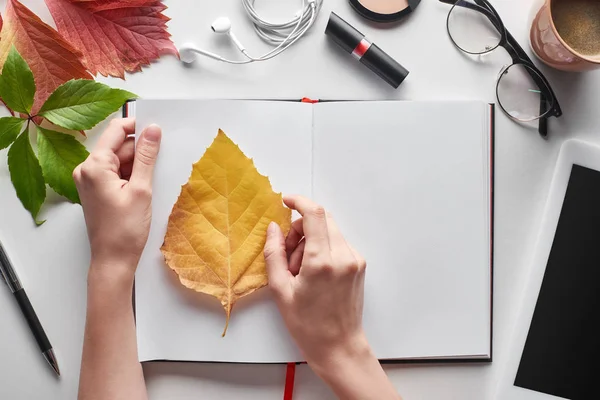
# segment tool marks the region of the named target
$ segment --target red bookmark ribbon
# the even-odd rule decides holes
[[[286,376],[283,400],[293,400],[293,395],[295,378],[296,364],[294,363],[287,363]]]

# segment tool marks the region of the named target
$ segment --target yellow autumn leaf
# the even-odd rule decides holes
[[[283,205],[281,194],[273,192],[269,179],[258,172],[253,163],[220,129],[217,137],[199,161],[195,164],[189,181],[184,185],[170,216],[166,236],[161,250],[168,266],[177,273],[182,284],[188,288],[216,297],[224,307],[227,318],[223,336],[227,330],[232,308],[236,301],[268,284],[263,250],[266,239],[266,231],[269,223],[273,221],[279,224],[285,235],[289,231],[291,223],[291,210]]]

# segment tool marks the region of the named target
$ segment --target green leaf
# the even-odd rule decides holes
[[[79,79],[66,82],[55,90],[46,101],[40,110],[39,115],[45,117],[53,123],[66,129],[79,130],[85,130],[90,129],[116,111],[128,100],[138,96],[125,90],[113,89],[96,81]]]
[[[46,189],[41,167],[31,145],[28,132],[26,131],[15,140],[8,153],[8,164],[12,182],[18,197],[23,205],[31,214],[36,224],[41,225],[44,221],[38,222],[37,216],[46,196]]]
[[[15,140],[21,131],[24,123],[27,121],[20,118],[10,117],[0,118],[0,150],[6,148],[12,144]]]
[[[51,188],[59,194],[65,197],[74,203],[80,203],[80,201],[76,187],[72,177],[73,170],[87,158],[89,154],[83,145],[70,135],[37,127],[38,137],[38,153],[41,166],[45,180]]]
[[[33,75],[31,70],[25,61],[13,46],[10,51],[4,64],[0,81],[0,96],[9,108],[17,112],[29,114],[34,101],[34,97],[36,89]]]

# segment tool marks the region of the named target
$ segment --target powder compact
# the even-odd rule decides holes
[[[419,4],[421,0],[350,0],[351,4],[356,11],[364,17],[375,22],[391,22],[398,21],[412,12]]]

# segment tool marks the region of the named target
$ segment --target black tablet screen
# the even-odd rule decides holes
[[[572,400],[588,400],[600,398],[597,382],[600,365],[600,172],[575,165],[573,168],[540,292],[515,381],[516,386]]]

